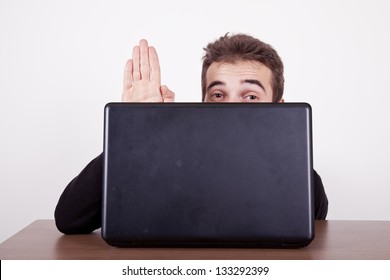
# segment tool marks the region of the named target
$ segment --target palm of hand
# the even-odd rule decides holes
[[[161,86],[161,78],[159,61],[156,50],[152,47],[149,47],[146,40],[141,40],[140,45],[133,48],[133,53],[132,58],[127,61],[124,72],[122,102],[173,102],[174,98],[174,93],[169,90],[166,86]]]

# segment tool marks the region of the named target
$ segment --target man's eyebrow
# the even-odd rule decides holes
[[[207,86],[207,91],[209,91],[212,87],[220,85],[225,85],[225,83],[221,81],[217,80],[212,82]]]
[[[265,88],[259,80],[253,79],[244,79],[246,80],[242,80],[241,83],[246,83],[258,85],[260,87],[265,91]]]

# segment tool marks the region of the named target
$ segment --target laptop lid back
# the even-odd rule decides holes
[[[208,103],[172,103],[168,104],[142,103],[109,103],[105,108],[103,202],[102,225],[102,236],[111,246],[270,246],[274,247],[293,246],[306,246],[314,238],[312,170],[311,109],[308,104],[294,103],[275,104],[271,103],[244,104],[226,103],[214,104]]]

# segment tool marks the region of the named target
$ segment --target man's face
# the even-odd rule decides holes
[[[213,62],[208,69],[206,73],[206,92],[204,102],[273,102],[273,94],[271,84],[272,73],[270,69],[257,61],[239,61],[233,64],[222,62]]]

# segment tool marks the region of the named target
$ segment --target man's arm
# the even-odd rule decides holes
[[[70,182],[61,195],[55,210],[55,220],[57,228],[63,233],[68,234],[75,234],[90,233],[96,229],[101,227],[102,195],[103,155],[101,154],[93,160]]]
[[[315,203],[314,201],[315,211],[315,219],[318,220],[325,220],[327,215],[328,209],[328,201],[321,178],[315,170],[314,171],[314,197]]]

